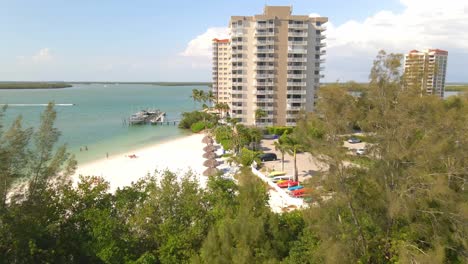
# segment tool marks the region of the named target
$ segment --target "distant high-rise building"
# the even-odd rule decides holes
[[[226,103],[229,105],[231,102],[231,88],[232,84],[231,79],[231,48],[229,39],[213,39],[213,80],[212,89],[215,99],[217,103]]]
[[[442,98],[444,97],[446,72],[448,52],[444,50],[436,49],[423,50],[425,51],[411,50],[405,57],[405,81],[408,86],[421,85],[421,90],[431,95],[436,95]]]
[[[329,20],[325,17],[310,17],[306,15],[292,15],[292,8],[288,6],[266,6],[263,14],[252,16],[232,16],[229,23],[230,33],[230,48],[225,49],[230,52],[230,60],[226,66],[221,58],[219,41],[214,41],[213,60],[214,65],[213,72],[214,82],[213,91],[218,97],[220,102],[228,100],[231,116],[244,124],[251,125],[269,126],[273,125],[294,126],[300,111],[313,112],[316,95],[320,82],[320,78],[324,77],[322,73],[325,53],[324,32],[327,28],[323,25]],[[229,99],[223,96],[224,91],[221,91],[220,80],[225,75],[220,75],[220,67],[231,71],[226,80],[226,85],[232,84],[228,89]],[[256,116],[257,109],[262,109],[265,115],[261,119]]]

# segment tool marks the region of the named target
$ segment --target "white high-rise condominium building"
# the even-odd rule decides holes
[[[444,97],[445,87],[445,82],[447,62],[448,52],[444,50],[436,49],[423,50],[425,51],[411,50],[405,57],[405,79],[408,86],[421,85],[421,90],[431,95],[436,95],[442,98]]]
[[[310,17],[306,15],[292,15],[292,8],[288,6],[266,6],[263,14],[252,16],[232,16],[229,23],[230,31],[230,59],[231,75],[230,100],[229,104],[231,117],[236,118],[242,123],[248,125],[271,126],[271,125],[294,126],[300,111],[312,112],[317,92],[322,76],[325,51],[324,34],[325,28],[324,24],[329,20],[325,17]],[[214,52],[213,62],[218,62],[218,73],[213,72],[213,76],[219,78],[219,52]],[[220,95],[220,85],[213,86],[213,91]],[[257,109],[262,109],[265,116],[258,118]]]

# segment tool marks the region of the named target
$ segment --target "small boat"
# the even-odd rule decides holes
[[[293,191],[301,189],[305,188],[304,187],[300,185],[296,186],[290,187],[289,186],[288,191]]]
[[[271,172],[268,176],[270,177],[274,177],[279,176],[286,175],[286,172],[280,171],[275,171]]]

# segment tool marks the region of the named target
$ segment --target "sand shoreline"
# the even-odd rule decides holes
[[[77,181],[80,175],[87,176],[100,176],[110,183],[110,188],[112,192],[119,187],[127,186],[141,178],[149,174],[153,174],[156,170],[162,171],[167,169],[182,175],[191,170],[195,175],[201,186],[206,186],[206,177],[201,175],[205,168],[203,166],[203,147],[206,145],[201,142],[205,134],[194,134],[158,143],[142,148],[118,154],[111,155],[107,158],[101,159],[83,164],[79,164],[73,179]],[[136,158],[130,158],[129,155],[136,155]]]

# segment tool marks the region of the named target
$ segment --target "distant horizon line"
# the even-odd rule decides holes
[[[173,83],[206,84],[211,84],[214,82],[208,81],[0,81],[0,83],[66,83],[72,84],[87,83],[104,83],[133,84],[153,84],[168,83],[173,84]],[[451,81],[446,83],[446,85],[468,84],[468,81]],[[366,82],[350,80],[348,81],[343,81],[337,83],[344,84],[350,82],[354,82],[360,84],[367,84],[370,82]],[[337,82],[321,82],[321,84],[332,84]]]

